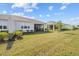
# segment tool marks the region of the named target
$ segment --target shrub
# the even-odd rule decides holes
[[[0,43],[4,43],[6,41],[4,39],[8,38],[9,34],[6,32],[0,32]]]
[[[18,39],[22,39],[22,37],[20,37],[24,34],[23,33],[22,31],[17,31],[13,33],[14,36],[12,37]]]
[[[16,35],[20,35],[19,36],[23,35],[23,32],[21,31],[17,31],[12,34]]]
[[[53,32],[53,30],[48,30],[48,32]]]
[[[6,32],[0,32],[0,38],[4,38],[3,39],[8,37],[10,35]]]

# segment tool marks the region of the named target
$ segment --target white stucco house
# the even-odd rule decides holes
[[[0,14],[0,31],[8,31],[10,33],[15,32],[17,30],[21,30],[25,32],[32,32],[42,30],[41,26],[42,27],[44,23],[45,22],[43,22],[36,20],[24,17],[21,16],[9,15]]]

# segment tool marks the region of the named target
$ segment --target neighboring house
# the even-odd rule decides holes
[[[56,22],[52,21],[47,22],[45,25],[44,23],[44,28],[47,30],[54,30],[58,27],[56,27]]]
[[[43,22],[32,19],[24,17],[19,16],[9,15],[0,14],[0,31],[8,31],[10,33],[15,32],[17,30],[21,30],[25,32],[30,32],[39,31],[43,28],[40,27],[42,27],[44,23]]]
[[[55,26],[56,22],[52,21],[51,21],[47,22],[47,23],[49,30],[55,30],[56,24]]]
[[[72,29],[70,30],[74,29],[74,26],[69,24],[63,24],[62,29]]]
[[[79,29],[79,25],[74,26]]]
[[[47,29],[52,30],[58,29],[57,22],[51,21],[50,21],[46,23],[45,26]],[[69,24],[66,24],[62,23],[62,25],[61,30],[66,29],[70,29],[70,30],[74,29],[74,26]]]

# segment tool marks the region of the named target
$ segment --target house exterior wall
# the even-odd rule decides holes
[[[0,26],[3,26],[1,27],[6,26],[7,26],[7,29],[2,29],[4,28],[0,29],[0,31],[7,31],[11,33],[16,31],[17,30],[22,30],[24,32],[33,32],[34,30],[34,24],[32,23],[21,22],[17,21],[9,20],[4,20],[0,19]],[[21,28],[22,26],[25,27],[26,26],[28,28]]]
[[[0,26],[8,26],[8,20],[2,20],[1,18],[0,22]],[[9,28],[5,29],[2,27],[2,29],[0,29],[0,31],[4,30],[2,31],[7,31],[8,29]]]
[[[34,31],[34,24],[30,23],[22,22],[16,22],[16,30],[22,30],[24,32],[29,32]],[[26,27],[26,28],[25,29],[25,27]]]
[[[43,22],[31,19],[19,16],[7,15],[0,14],[0,26],[7,26],[7,29],[0,29],[0,31],[8,30],[9,33],[15,32],[17,30],[21,30],[25,32],[34,32],[35,31],[34,26],[34,24],[43,24]],[[24,28],[22,28],[23,25]],[[26,27],[28,28],[25,28]]]
[[[0,13],[0,26],[7,26],[7,29],[0,29],[0,31],[5,31],[5,30],[9,32],[10,33],[12,33],[16,31],[17,30],[21,30],[25,32],[34,32],[35,31],[34,26],[34,24],[44,24],[42,22],[34,20],[31,19],[18,16],[8,15],[1,15]],[[22,28],[22,26],[24,27],[28,27],[26,28]]]

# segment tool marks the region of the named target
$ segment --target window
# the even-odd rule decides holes
[[[21,26],[22,30],[23,28],[26,29],[28,28],[29,30],[30,26]]]
[[[7,29],[7,26],[3,26],[3,29]]]
[[[2,26],[0,24],[0,29],[2,29]]]
[[[30,27],[31,26],[28,26],[28,30]]]
[[[23,29],[23,26],[21,26],[21,29]]]
[[[24,28],[27,28],[27,26],[24,26]]]

